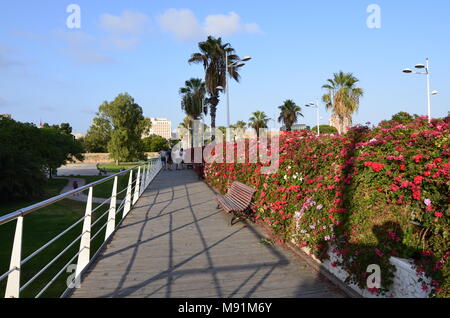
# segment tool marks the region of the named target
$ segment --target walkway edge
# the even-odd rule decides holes
[[[319,263],[315,260],[289,242],[282,244],[284,245],[280,247],[287,247],[291,251],[298,257],[303,260],[313,269],[326,280],[338,288],[346,295],[351,298],[363,298],[363,297],[325,268]],[[270,238],[270,237],[274,238],[276,236],[269,228],[265,227],[261,224],[249,222],[248,220],[241,220],[246,226],[250,227],[255,231],[259,233],[263,237]],[[204,180],[203,181],[215,194],[220,194],[216,189],[212,187]],[[225,215],[230,215],[225,213],[222,211]]]

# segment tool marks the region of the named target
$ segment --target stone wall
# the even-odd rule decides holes
[[[83,154],[85,158],[83,162],[84,163],[110,163],[115,161],[110,158],[108,153],[86,153],[84,154]],[[158,155],[158,153],[152,153],[148,152],[150,153],[145,153],[147,156],[147,158],[151,158],[159,156]],[[75,159],[75,163],[81,163],[80,161],[76,160]]]
[[[347,284],[362,297],[369,298],[425,298],[429,297],[429,292],[422,289],[422,282],[419,282],[419,277],[416,272],[411,260],[392,257],[391,256],[390,261],[396,268],[394,280],[389,292],[386,296],[377,296],[371,293],[367,290],[363,290],[354,284]],[[333,267],[331,264],[335,262],[339,256],[338,257],[335,253],[329,252],[329,259],[322,262],[311,254],[308,248],[300,248],[307,254],[327,270],[340,280],[344,282],[349,275],[346,271],[338,267]],[[429,287],[431,282],[429,278],[422,276],[422,278]],[[331,247],[329,251],[334,250]]]

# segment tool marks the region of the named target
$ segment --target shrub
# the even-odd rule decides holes
[[[320,125],[320,134],[338,134],[338,132],[337,128],[334,127],[329,125]],[[311,129],[311,130],[313,133],[317,133],[317,126],[316,126]]]
[[[448,262],[450,241],[449,176],[450,165],[449,132],[450,117],[428,123],[426,118],[421,117],[405,125],[392,121],[387,121],[372,129],[364,126],[356,126],[343,136],[317,136],[307,131],[286,132],[279,137],[280,147],[280,168],[277,173],[270,175],[261,174],[262,164],[240,163],[227,164],[213,163],[206,166],[206,181],[220,191],[225,192],[229,183],[237,180],[257,188],[254,211],[257,219],[268,224],[274,232],[283,235],[286,240],[294,240],[300,247],[308,247],[319,258],[326,259],[329,248],[342,257],[336,264],[350,273],[348,280],[366,289],[367,267],[371,264],[379,264],[382,270],[382,288],[371,292],[385,293],[392,283],[394,268],[389,261],[390,256],[413,259],[421,283],[424,274],[432,278],[431,286],[423,285],[423,289],[430,289],[431,295],[442,297],[450,297],[450,267]]]

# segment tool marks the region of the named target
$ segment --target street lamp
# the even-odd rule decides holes
[[[230,108],[229,103],[230,105],[229,90],[229,82],[228,84],[229,68],[232,67],[241,67],[245,65],[244,61],[245,62],[246,62],[252,59],[250,56],[246,56],[243,58],[230,64],[228,62],[228,53],[226,50],[225,54],[226,58],[225,65],[226,65],[225,78],[225,82],[227,98],[227,127],[229,128],[231,124],[230,121]],[[223,92],[223,87],[218,85],[217,89],[221,89]],[[227,133],[227,141],[230,141],[230,137],[232,136],[228,136],[229,134]]]
[[[428,111],[428,121],[431,122],[431,96],[434,95],[438,94],[438,91],[431,91],[430,88],[430,75],[429,60],[427,57],[425,65],[423,64],[416,64],[415,67],[417,69],[423,69],[426,71],[422,72],[414,72],[411,68],[407,68],[403,70],[403,73],[409,74],[413,74],[426,75],[427,87],[427,91]]]
[[[318,102],[318,101],[314,102],[311,102],[305,105],[307,107],[312,107],[316,108],[317,112],[317,131],[319,137],[320,135],[320,116],[319,112],[320,110],[320,106]]]

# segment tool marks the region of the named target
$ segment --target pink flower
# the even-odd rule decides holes
[[[383,257],[385,255],[377,248],[374,249],[374,250],[376,254],[380,257]]]
[[[426,206],[430,206],[432,202],[430,199],[426,199],[425,198],[424,203]]]

